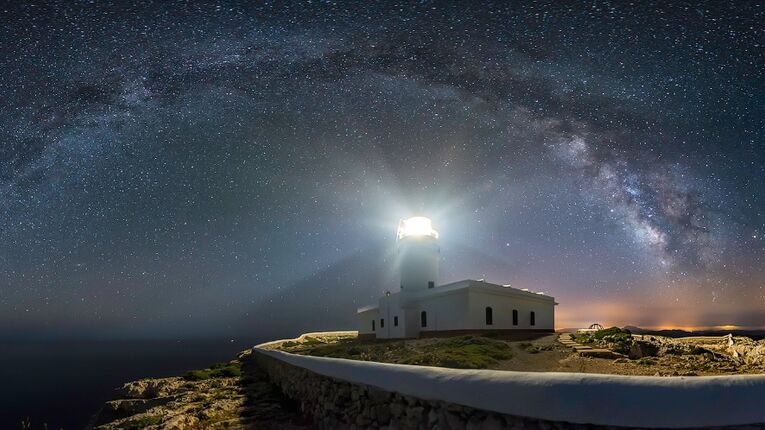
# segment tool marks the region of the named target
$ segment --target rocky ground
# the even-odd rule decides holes
[[[606,348],[623,355],[623,358],[615,359],[606,373],[670,376],[723,375],[765,373],[765,341],[755,341],[747,337],[715,336],[672,338],[648,335],[632,335],[628,332],[612,328],[597,333],[581,334],[574,336],[579,342],[597,347]]]
[[[268,382],[261,370],[250,360],[250,354],[244,352],[239,358],[223,366],[192,372],[182,377],[147,379],[127,383],[117,391],[115,400],[107,402],[94,418],[88,429],[107,430],[125,429],[168,430],[199,429],[299,429],[313,428],[298,411],[299,406],[285,398],[277,388]],[[236,369],[241,371],[216,372],[220,369]],[[240,375],[227,376],[236,373]]]

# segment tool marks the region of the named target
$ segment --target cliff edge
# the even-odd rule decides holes
[[[298,404],[284,397],[279,389],[269,382],[264,373],[251,358],[251,350],[241,352],[237,359],[200,370],[192,371],[181,377],[146,379],[126,383],[116,391],[115,399],[107,402],[93,418],[87,428],[93,430],[142,429],[153,430],[218,429],[304,429],[312,427],[300,413]]]

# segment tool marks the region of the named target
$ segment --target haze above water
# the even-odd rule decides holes
[[[235,358],[236,353],[258,343],[254,340],[250,342],[209,341],[142,341],[94,342],[0,343],[0,406],[0,429],[20,429],[22,420],[29,418],[34,429],[43,429],[46,423],[48,429],[82,429],[105,401],[111,399],[113,389],[128,381],[149,377],[176,376],[188,370],[205,367],[211,364]]]

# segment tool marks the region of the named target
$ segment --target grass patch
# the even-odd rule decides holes
[[[426,351],[413,355],[401,361],[405,364],[412,364],[471,369],[484,368],[499,361],[512,358],[512,353],[509,345],[505,342],[484,337],[463,336],[449,339],[436,343]]]
[[[309,355],[404,364],[424,365],[457,368],[484,368],[503,360],[512,358],[512,352],[510,347],[506,342],[481,336],[461,336],[452,338],[438,339],[418,344],[399,340],[389,341],[350,341],[331,344],[325,344],[308,349],[302,352]]]
[[[305,336],[299,340],[291,340],[283,342],[275,348],[292,352],[300,352],[317,346],[348,342],[357,342],[357,336],[343,335],[321,335],[319,336]]]
[[[384,341],[341,342],[330,344],[325,344],[307,349],[301,352],[308,355],[371,361],[392,362],[397,357],[401,355],[406,346],[404,341]]]
[[[193,370],[186,373],[183,377],[189,381],[195,381],[228,377],[237,377],[241,376],[241,364],[236,361],[225,363],[218,363],[208,368],[199,370]]]
[[[302,344],[307,346],[311,346],[326,343],[315,337],[310,336],[306,336],[303,341]]]
[[[143,429],[150,426],[161,424],[163,419],[160,415],[156,415],[154,416],[145,416],[141,417],[136,420],[131,422],[129,429],[134,430],[138,430]]]

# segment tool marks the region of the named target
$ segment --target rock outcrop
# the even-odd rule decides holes
[[[242,376],[212,377],[201,379],[178,377],[139,380],[127,383],[115,391],[115,399],[107,402],[93,419],[87,429],[98,430],[136,429],[159,430],[264,428],[269,429],[301,429],[311,427],[297,409],[297,405],[284,397],[265,375],[249,358],[249,350],[234,362],[241,365]]]
[[[731,335],[727,335],[727,341],[728,351],[734,359],[744,364],[751,365],[765,365],[765,340],[755,341],[747,337],[734,337]]]

